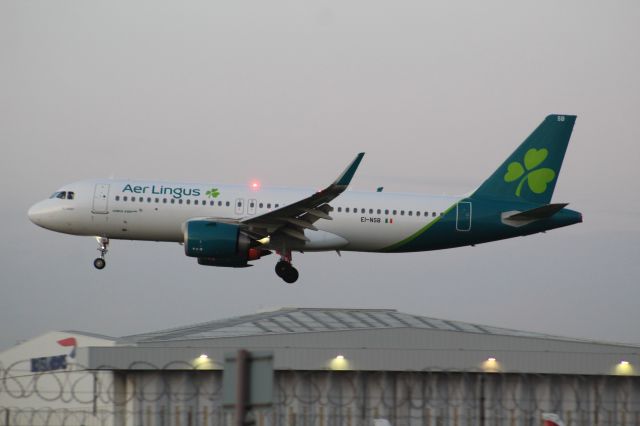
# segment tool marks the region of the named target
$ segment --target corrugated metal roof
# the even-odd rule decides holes
[[[354,330],[402,328],[412,328],[472,333],[477,334],[545,338],[579,341],[579,339],[570,339],[542,334],[440,319],[404,313],[391,309],[343,309],[321,308],[283,308],[278,310],[247,315],[147,333],[127,336],[120,339],[120,343],[146,343],[182,340],[192,340],[275,334],[300,333]]]

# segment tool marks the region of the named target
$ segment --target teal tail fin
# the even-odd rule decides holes
[[[548,204],[552,197],[570,137],[576,120],[576,116],[568,115],[549,115],[533,132],[489,178],[473,193],[472,198],[476,197],[496,199],[508,201],[519,201],[540,204]]]

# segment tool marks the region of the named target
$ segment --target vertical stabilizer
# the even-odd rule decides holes
[[[519,201],[540,204],[548,204],[552,196],[576,118],[572,115],[554,115],[547,117],[515,151],[473,194],[472,198],[488,198],[509,201]]]

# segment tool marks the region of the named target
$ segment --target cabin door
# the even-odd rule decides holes
[[[472,206],[471,202],[461,202],[457,204],[456,231],[470,231],[471,227],[472,211]]]

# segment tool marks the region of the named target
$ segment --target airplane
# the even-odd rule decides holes
[[[346,191],[365,153],[359,153],[336,180],[322,190],[274,188],[262,188],[257,182],[250,185],[225,185],[218,183],[185,183],[104,179],[87,180],[65,185],[48,198],[33,205],[28,211],[29,220],[41,227],[66,234],[97,237],[100,256],[94,260],[95,269],[103,269],[110,239],[176,242],[183,245],[186,256],[194,257],[200,265],[238,268],[252,266],[252,262],[275,251],[279,257],[275,267],[275,273],[287,283],[294,283],[300,275],[292,263],[292,252],[348,251],[392,253],[436,250],[465,246],[538,233],[582,222],[582,214],[566,208],[567,203],[550,203],[574,124],[576,115],[548,115],[495,172],[470,194],[459,196],[441,196],[374,191],[368,192]]]

